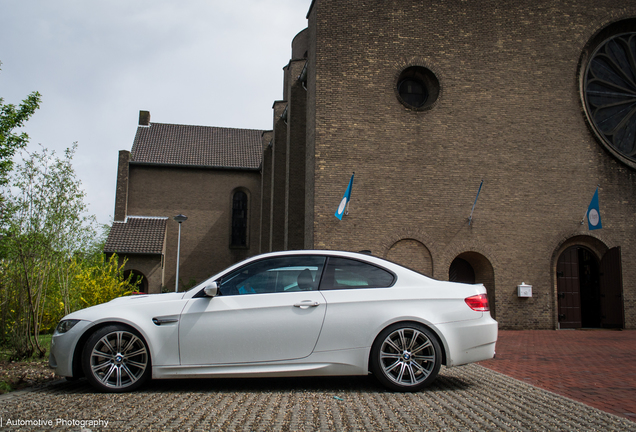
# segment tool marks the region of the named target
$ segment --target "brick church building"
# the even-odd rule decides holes
[[[572,328],[636,328],[636,61],[636,3],[625,0],[441,1],[404,0],[400,2],[313,0],[307,15],[308,27],[293,38],[291,59],[284,69],[282,99],[273,103],[273,130],[264,131],[158,124],[146,121],[144,112],[131,152],[120,152],[115,220],[106,250],[128,256],[128,269],[145,276],[149,292],[174,289],[178,224],[172,217],[182,212],[190,218],[182,224],[181,281],[199,281],[243,257],[273,250],[300,249],[367,250],[438,279],[482,283],[488,288],[492,312],[502,328],[535,329]],[[340,220],[334,216],[353,171],[355,176],[348,214]],[[597,190],[599,219],[585,216]]]

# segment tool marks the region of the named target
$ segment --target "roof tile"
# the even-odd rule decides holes
[[[167,222],[167,218],[128,216],[124,222],[114,221],[103,252],[120,253],[162,254]]]
[[[150,123],[150,126],[140,126],[137,131],[131,152],[133,162],[176,165],[247,169],[259,169],[261,164],[262,152],[261,130],[241,129],[155,123]]]

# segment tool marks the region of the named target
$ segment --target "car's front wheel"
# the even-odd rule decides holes
[[[417,391],[427,386],[437,377],[441,364],[441,348],[436,338],[428,328],[416,323],[397,323],[383,330],[378,336],[372,347],[370,363],[372,372],[384,387],[397,391]]]
[[[82,366],[88,381],[97,389],[104,392],[121,392],[134,390],[140,386],[151,376],[151,366],[149,350],[147,344],[137,332],[127,327],[120,325],[109,325],[98,330],[88,338],[82,354]]]

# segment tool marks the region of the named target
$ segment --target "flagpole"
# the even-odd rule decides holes
[[[580,222],[580,225],[584,225],[585,221],[586,217],[587,219],[589,209],[590,208],[586,209],[585,213],[583,217]]]
[[[347,202],[347,203],[344,214],[347,215],[349,214],[349,211],[348,211],[350,203],[350,198]],[[355,174],[355,172],[352,172],[352,178],[350,192],[349,194],[350,196],[353,188],[353,178]]]
[[[475,206],[479,196],[481,189],[483,185],[483,178],[480,183],[480,185],[473,205],[471,211],[471,213],[469,217],[469,226],[470,226],[472,222],[472,218]]]

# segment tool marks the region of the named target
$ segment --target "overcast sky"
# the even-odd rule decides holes
[[[312,0],[92,0],[0,0],[0,95],[6,103],[19,104],[32,90],[42,93],[42,105],[23,129],[31,136],[29,149],[35,149],[39,144],[60,154],[77,140],[78,146],[74,166],[86,192],[90,211],[102,223],[109,223],[113,217],[118,150],[131,150],[140,110],[150,111],[152,122],[258,129],[272,129],[272,103],[282,98],[283,84],[283,68],[290,60],[292,38],[307,26],[306,15]]]

